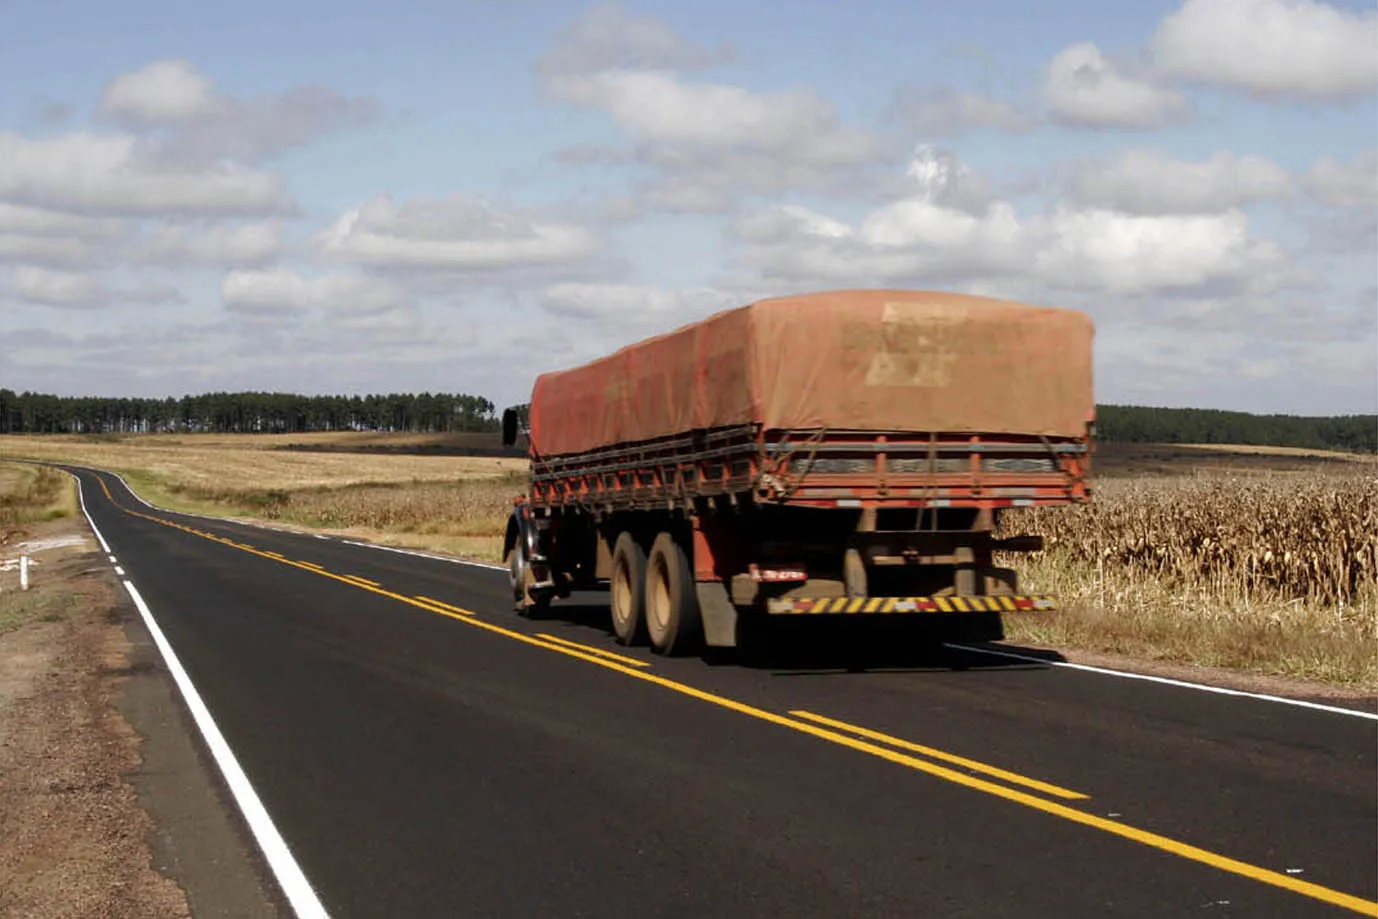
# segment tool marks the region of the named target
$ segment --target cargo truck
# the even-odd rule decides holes
[[[735,646],[748,626],[793,617],[985,616],[1052,612],[1056,599],[1021,592],[1016,571],[996,565],[996,554],[1038,551],[1038,537],[996,535],[1001,516],[1011,508],[1065,506],[1089,501],[1094,417],[1091,320],[1080,312],[935,291],[855,290],[764,299],[635,344],[587,365],[538,377],[528,408],[529,493],[516,500],[504,545],[515,606],[529,612],[586,589],[607,589],[611,630],[626,645],[646,641],[664,655]],[[505,443],[517,440],[517,416],[510,409],[503,418]]]

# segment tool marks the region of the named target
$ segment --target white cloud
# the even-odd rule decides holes
[[[0,262],[19,262],[74,266],[85,264],[91,259],[92,248],[80,238],[0,233]]]
[[[547,75],[597,72],[614,69],[653,70],[657,69],[686,70],[711,66],[733,59],[734,53],[728,45],[707,48],[680,36],[663,23],[652,18],[632,15],[616,3],[600,3],[589,9],[583,17],[565,28],[556,44],[538,62],[537,71]]]
[[[1250,236],[1247,217],[1238,210],[1215,214],[1134,215],[1108,209],[1063,203],[1049,213],[1020,217],[1010,202],[994,200],[979,208],[958,208],[948,200],[953,180],[967,173],[964,164],[921,147],[910,169],[917,186],[908,196],[878,207],[852,225],[798,206],[768,208],[736,220],[733,231],[745,245],[738,258],[739,265],[795,287],[823,283],[868,286],[883,284],[989,284],[1001,278],[1036,289],[1093,290],[1125,295],[1162,291],[1272,290],[1295,279],[1286,256],[1275,243]]]
[[[922,92],[911,88],[901,91],[894,108],[907,127],[921,138],[943,138],[956,137],[981,129],[993,129],[1010,132],[1025,131],[1033,126],[1033,119],[1010,103],[980,93],[960,91],[945,87]]]
[[[270,220],[266,222],[213,226],[198,231],[184,225],[164,224],[156,227],[147,236],[130,247],[127,256],[136,261],[171,265],[194,264],[260,264],[275,258],[281,250],[284,227],[281,221]]]
[[[1044,99],[1053,119],[1064,123],[1095,127],[1148,128],[1182,117],[1189,111],[1185,98],[1175,90],[1155,83],[1145,75],[1131,73],[1107,59],[1094,43],[1078,43],[1070,46],[1055,56],[1049,66],[1044,87]]]
[[[1240,156],[1223,151],[1202,162],[1181,161],[1155,150],[1127,150],[1110,159],[1086,164],[1074,178],[1070,195],[1079,204],[1141,215],[1168,214],[1211,214],[1258,202],[1286,197],[1292,191],[1292,180],[1286,171],[1267,159],[1250,155]]]
[[[114,236],[127,228],[121,220],[110,218],[99,218],[17,205],[0,202],[0,233],[18,233],[34,236],[55,236],[85,238]]]
[[[1331,157],[1325,157],[1313,165],[1305,174],[1304,182],[1309,192],[1325,204],[1340,207],[1373,208],[1378,207],[1378,148],[1370,148],[1361,152],[1350,162],[1340,162]]]
[[[586,76],[556,79],[554,89],[567,101],[607,110],[614,120],[638,140],[717,148],[745,147],[781,151],[799,145],[807,148],[799,154],[827,162],[850,162],[873,155],[875,147],[866,133],[839,128],[832,106],[807,91],[759,95],[731,85],[686,83],[667,73],[618,70]]]
[[[1223,282],[1263,289],[1278,282],[1278,275],[1286,267],[1287,257],[1275,243],[1249,236],[1247,218],[1241,211],[1204,215],[1131,216],[1107,210],[1059,208],[1050,221],[1051,235],[1036,257],[1035,266],[1045,281],[1063,286],[1093,288],[1116,293],[1136,293],[1154,290],[1191,289]]]
[[[138,70],[118,76],[108,84],[103,93],[99,108],[103,114],[144,124],[166,124],[205,114],[214,107],[210,83],[187,61],[165,60],[151,63]]]
[[[756,244],[748,260],[756,260],[771,276],[810,278],[820,282],[874,284],[923,277],[956,278],[983,272],[1005,273],[1029,257],[1029,231],[1021,225],[1009,203],[992,200],[984,184],[957,157],[928,145],[918,146],[906,170],[908,181],[905,196],[869,212],[854,226],[797,205],[776,206],[743,217],[733,225],[737,235]]]
[[[907,184],[902,193],[947,207],[981,213],[993,200],[992,191],[984,177],[976,173],[953,153],[927,144],[920,144],[915,150],[906,168]]]
[[[833,106],[808,90],[762,94],[724,83],[684,81],[678,71],[715,63],[723,57],[676,36],[668,27],[652,20],[637,20],[637,29],[627,29],[623,13],[609,14],[605,6],[597,31],[613,38],[591,43],[566,37],[536,67],[549,96],[562,102],[605,111],[636,146],[635,160],[654,169],[655,177],[642,188],[646,202],[666,210],[713,211],[728,209],[741,193],[772,193],[791,188],[856,189],[856,171],[877,161],[885,146],[877,135],[840,124]],[[589,30],[587,20],[574,26],[573,35]],[[607,151],[599,151],[598,161],[607,161]],[[602,19],[621,25],[610,29]]]
[[[341,216],[333,225],[313,236],[313,244],[326,256],[374,266],[480,272],[573,262],[597,254],[602,242],[584,226],[561,223],[498,208],[479,198],[457,195],[442,199],[415,198],[400,205],[387,197],[376,197]]]
[[[401,340],[412,342],[435,341],[436,337],[433,331],[425,338],[419,337],[423,331],[429,331],[413,307],[396,306],[373,311],[347,313],[336,316],[332,326],[346,331],[371,336],[374,342],[380,339],[395,341]]]
[[[1187,0],[1179,10],[1164,19],[1150,45],[1157,65],[1169,74],[1187,79],[1220,84],[1257,93],[1334,97],[1368,92],[1378,85],[1378,13],[1353,13],[1314,0]]]
[[[260,215],[286,212],[293,206],[278,175],[223,164],[199,170],[160,169],[148,158],[146,149],[133,135],[76,133],[49,140],[32,140],[13,133],[0,133],[0,199],[23,205],[75,211],[135,215],[171,213],[212,213],[230,215]]]
[[[621,323],[643,321],[662,322],[666,316],[686,322],[725,307],[730,301],[726,294],[710,287],[676,290],[644,285],[630,285],[587,283],[561,283],[548,288],[542,295],[542,307],[556,316],[583,319],[591,319]]]
[[[779,205],[739,216],[734,222],[733,231],[742,239],[760,242],[773,242],[797,237],[829,239],[850,239],[856,235],[854,229],[845,223],[826,216],[799,205]]]
[[[800,207],[772,207],[742,219],[737,225],[749,243],[738,262],[770,281],[794,287],[820,286],[872,286],[923,281],[949,283],[961,278],[1008,272],[1027,262],[1028,256],[1025,230],[1017,223],[1008,204],[993,205],[986,214],[977,216],[914,197],[887,205],[866,216],[857,228]]]
[[[286,269],[262,270],[238,270],[229,272],[222,281],[221,295],[227,306],[237,312],[270,316],[279,316],[309,310],[319,310],[356,315],[384,312],[407,305],[411,300],[406,291],[395,283],[361,274],[327,274],[308,277]]]
[[[920,197],[887,204],[867,215],[860,224],[858,238],[871,247],[906,248],[948,254],[1005,251],[1020,244],[1023,231],[1012,207],[1006,202],[996,202],[983,215],[975,216]]]
[[[206,167],[228,158],[251,164],[313,141],[324,134],[368,124],[380,115],[382,106],[368,98],[350,99],[327,87],[311,85],[293,87],[280,94],[238,99],[215,92],[210,82],[188,61],[159,61],[116,78],[107,86],[98,111],[107,118],[138,130],[162,129],[148,146],[148,158],[161,164]]]
[[[50,306],[68,308],[87,308],[101,305],[106,296],[106,292],[102,284],[96,279],[87,275],[50,270],[28,265],[16,267],[11,274],[10,285],[13,294],[23,301]]]

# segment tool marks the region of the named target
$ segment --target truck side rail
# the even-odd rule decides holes
[[[914,434],[832,431],[763,432],[753,427],[733,427],[608,448],[587,453],[534,459],[530,501],[536,509],[578,508],[601,511],[687,506],[697,499],[722,499],[815,507],[966,507],[991,508],[1078,503],[1089,500],[1090,434],[1077,440],[1014,435]]]

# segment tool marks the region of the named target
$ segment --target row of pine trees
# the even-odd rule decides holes
[[[1378,415],[1359,415],[1324,417],[1308,417],[1285,415],[1262,415],[1216,410],[1103,405],[1097,407],[1097,438],[1106,442],[1230,444],[1281,446],[1354,452],[1378,452]]]
[[[0,433],[132,433],[155,432],[285,433],[362,430],[429,433],[494,432],[500,428],[496,405],[482,396],[439,393],[321,396],[260,392],[222,392],[163,399],[68,397],[0,389]],[[1378,453],[1378,415],[1306,417],[1192,409],[1102,405],[1097,408],[1098,439],[1109,442],[1138,443],[1212,443],[1285,446]],[[517,407],[524,420],[527,406]]]
[[[496,431],[499,425],[494,404],[486,398],[463,394],[432,393],[353,396],[310,396],[269,392],[213,393],[161,399],[138,398],[68,397],[0,389],[0,433],[133,433],[156,432],[285,433],[362,430],[439,433]]]

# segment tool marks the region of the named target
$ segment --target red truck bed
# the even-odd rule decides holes
[[[724,312],[581,367],[540,377],[534,388],[530,419],[533,456],[533,505],[583,504],[618,509],[753,491],[761,500],[824,507],[1002,507],[1084,500],[1094,406],[1091,363],[1092,321],[1082,313],[949,293],[871,290],[830,292],[766,300]]]

